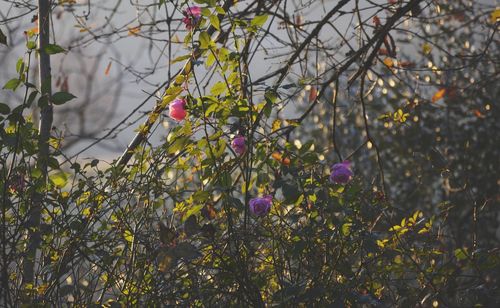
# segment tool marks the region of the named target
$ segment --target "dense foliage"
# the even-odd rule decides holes
[[[330,307],[357,306],[492,307],[500,305],[500,254],[498,248],[499,163],[498,64],[498,10],[487,3],[459,1],[294,1],[234,1],[196,0],[194,4],[183,1],[160,1],[134,7],[142,15],[150,12],[153,20],[125,29],[125,36],[160,44],[160,35],[171,48],[177,35],[179,51],[168,50],[168,76],[148,98],[156,100],[154,108],[147,114],[126,151],[110,163],[67,155],[63,127],[52,127],[47,141],[50,151],[45,156],[43,135],[29,111],[53,107],[55,111],[80,99],[63,88],[51,92],[51,79],[34,79],[34,63],[43,61],[43,55],[64,56],[75,48],[86,48],[85,35],[98,41],[100,36],[121,37],[122,30],[90,27],[81,32],[84,38],[64,47],[56,44],[56,37],[41,48],[42,26],[25,31],[26,52],[15,65],[17,73],[2,88],[24,98],[0,103],[0,183],[1,205],[0,300],[5,307],[23,303],[59,306],[72,303],[78,306],[219,306],[224,307],[305,306]],[[80,27],[85,27],[75,1],[50,2],[49,14],[61,12],[74,14]],[[164,122],[162,143],[156,144],[151,140]],[[258,73],[251,67],[271,62],[267,71]],[[0,43],[9,43],[2,31]]]

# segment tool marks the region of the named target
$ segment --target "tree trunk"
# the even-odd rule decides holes
[[[23,281],[24,285],[29,284],[35,285],[35,268],[37,264],[37,251],[39,248],[41,240],[40,227],[41,214],[47,177],[47,164],[50,153],[49,146],[49,141],[53,117],[53,107],[50,99],[51,93],[51,78],[50,55],[46,53],[45,48],[49,44],[50,18],[51,11],[50,0],[38,0],[38,17],[39,37],[38,41],[39,57],[39,78],[41,95],[47,97],[47,104],[41,107],[38,147],[37,168],[41,171],[42,175],[36,183],[37,188],[43,188],[34,192],[29,213],[28,230],[28,242],[27,249],[23,264]]]

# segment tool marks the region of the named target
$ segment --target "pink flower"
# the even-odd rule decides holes
[[[272,201],[272,197],[271,195],[267,195],[263,197],[258,197],[254,198],[249,201],[249,206],[250,210],[254,215],[259,216],[263,216],[269,213],[269,212],[271,208]]]
[[[246,148],[245,141],[245,137],[238,135],[232,140],[231,146],[234,151],[239,155],[241,155],[245,152]]]
[[[14,192],[18,193],[22,193],[24,191],[25,185],[25,179],[24,174],[20,173],[17,174],[12,176],[10,180],[9,188]]]
[[[334,164],[331,168],[330,182],[335,183],[341,184],[345,184],[349,182],[352,178],[354,174],[353,173],[351,169],[351,164],[349,161],[345,161],[341,163]]]
[[[197,6],[191,6],[184,10],[183,13],[185,17],[182,20],[188,30],[195,28],[199,21],[201,17],[201,8]]]
[[[186,101],[186,100],[181,98],[177,98],[170,104],[169,109],[169,116],[173,119],[179,122],[183,120],[186,117],[187,113],[185,109]]]

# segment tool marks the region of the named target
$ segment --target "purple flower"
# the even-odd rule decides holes
[[[352,178],[354,174],[353,173],[351,169],[351,164],[349,161],[345,161],[340,163],[335,164],[331,167],[330,182],[335,183],[341,184],[345,184],[349,182]]]
[[[183,13],[185,17],[182,20],[188,30],[195,28],[199,21],[201,17],[201,8],[197,6],[191,6],[184,10]]]
[[[271,208],[272,201],[272,197],[271,195],[267,195],[263,197],[258,197],[254,198],[249,201],[249,206],[250,210],[254,215],[259,216],[263,216],[269,213],[269,212]]]
[[[238,135],[232,140],[231,146],[234,151],[239,155],[241,155],[245,152],[246,148],[245,141],[245,137]]]

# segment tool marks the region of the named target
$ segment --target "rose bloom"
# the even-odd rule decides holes
[[[183,13],[185,17],[182,20],[188,30],[194,29],[201,17],[201,8],[197,6],[191,6],[184,10]]]
[[[264,216],[270,212],[272,201],[272,197],[271,195],[267,195],[263,197],[257,197],[250,200],[249,203],[250,212],[255,215],[258,216]]]
[[[9,182],[10,182],[9,187],[10,190],[17,193],[21,193],[23,192],[25,187],[25,183],[24,174],[20,173],[17,174],[12,176]]]
[[[170,104],[169,109],[169,116],[173,119],[179,122],[183,120],[186,117],[187,113],[185,109],[186,101],[185,99],[179,98],[177,99],[176,99]]]
[[[245,141],[245,137],[237,135],[232,141],[231,146],[234,151],[239,155],[241,155],[245,152],[246,148]]]
[[[330,182],[340,184],[345,184],[349,182],[352,178],[354,174],[353,173],[351,169],[351,164],[349,161],[345,161],[340,163],[335,164],[331,167]]]

